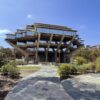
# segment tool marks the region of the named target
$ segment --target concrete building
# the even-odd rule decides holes
[[[16,56],[20,58],[20,57],[26,59],[24,60],[28,62],[32,61],[33,63],[44,62],[52,62],[63,63],[70,62],[70,54],[74,52],[73,51],[77,50],[79,47],[83,46],[83,42],[77,33],[77,31],[65,26],[54,25],[48,24],[38,23],[36,23],[32,25],[28,25],[27,24],[26,29],[17,29],[17,31],[15,33],[11,34],[7,34],[6,41],[17,50],[16,55]]]

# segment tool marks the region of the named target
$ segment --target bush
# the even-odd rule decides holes
[[[0,68],[6,63],[4,61],[0,61]]]
[[[77,66],[72,64],[61,64],[58,68],[58,72],[62,80],[63,79],[64,79],[68,77],[72,74],[73,75],[77,74]]]
[[[75,56],[73,63],[77,65],[81,65],[87,62],[87,60],[85,58],[78,56],[76,58]]]
[[[70,74],[74,74],[73,75],[77,74],[78,69],[77,65],[73,64],[70,64]]]
[[[6,75],[12,78],[16,78],[19,77],[19,71],[17,67],[16,66],[16,62],[15,61],[11,61],[11,62],[6,63],[8,64],[3,65],[1,69],[1,73],[2,75]]]
[[[85,65],[87,69],[87,72],[95,72],[95,63],[94,62],[90,62],[86,64]]]
[[[100,57],[98,57],[95,62],[96,66],[96,72],[100,72]]]
[[[90,72],[95,72],[95,64],[90,62],[90,63],[79,65],[77,69],[78,73],[82,74]]]
[[[58,68],[58,72],[61,78],[67,78],[71,72],[70,64],[61,64]]]

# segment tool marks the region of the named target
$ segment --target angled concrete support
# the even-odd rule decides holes
[[[76,36],[73,36],[72,40],[71,40],[67,46],[66,50],[65,51],[65,59],[67,56],[67,52],[70,48],[73,41],[75,40]]]
[[[23,54],[24,56],[28,56],[28,53],[24,50],[19,47],[8,40],[6,40],[7,42],[17,50]]]
[[[53,38],[53,34],[52,33],[48,42],[48,45],[46,51],[46,62],[48,62],[48,51],[50,47],[51,42]]]
[[[35,63],[38,63],[38,53],[40,40],[41,34],[40,33],[36,34],[38,35],[38,40],[36,42],[37,46],[36,47],[36,52],[35,61],[36,59]]]
[[[58,45],[56,53],[57,53],[59,53],[59,60],[58,61],[58,56],[57,58],[57,62],[56,60],[57,63],[59,61],[60,64],[60,61],[60,48],[65,36],[64,33],[61,38],[60,43]],[[56,56],[58,55],[56,54]]]

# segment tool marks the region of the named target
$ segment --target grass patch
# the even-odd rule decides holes
[[[39,70],[40,68],[41,67],[35,66],[16,66],[21,70]]]
[[[18,66],[16,67],[20,70],[21,76],[21,77],[25,77],[29,75],[34,73],[35,72],[40,70],[40,67],[38,66]]]

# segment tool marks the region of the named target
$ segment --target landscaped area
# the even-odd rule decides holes
[[[70,77],[72,75],[77,75],[91,73],[100,73],[100,50],[98,49],[83,48],[85,47],[81,48],[80,47],[80,51],[79,49],[73,56],[73,59],[71,63],[69,64],[60,64],[58,68],[58,72],[61,78],[61,79],[65,79]]]
[[[37,65],[26,65],[22,62],[20,60],[20,62],[10,58],[8,60],[9,52],[6,50],[1,50],[0,55],[0,90],[0,100],[4,100],[4,98],[7,94],[12,88],[13,87],[23,78],[24,78],[28,76],[33,77],[32,81],[31,79],[30,82],[30,83],[35,81],[36,79],[37,81],[37,82],[41,80],[48,82],[48,80],[51,81],[53,81],[57,83],[57,87],[58,86],[59,80],[59,75],[61,79],[66,81],[62,81],[62,85],[64,86],[65,90],[68,88],[66,84],[68,84],[69,79],[71,79],[71,82],[74,81],[74,77],[76,77],[77,76],[76,80],[78,77],[79,79],[78,81],[82,83],[83,86],[83,83],[87,82],[89,86],[90,83],[98,86],[99,88],[99,78],[98,78],[100,71],[100,50],[98,49],[91,49],[83,47],[84,48],[81,48],[73,55],[72,60],[73,58],[72,62],[68,64],[69,63],[58,64],[58,66],[44,65],[41,66]],[[43,86],[38,83],[36,84],[39,84],[39,88],[44,88],[44,84]],[[28,79],[26,78],[26,82],[25,85],[27,83]],[[76,97],[72,95],[72,91],[71,94],[71,95],[76,98]],[[84,76],[80,76],[82,73],[83,75]],[[55,91],[58,93],[59,90]],[[74,92],[74,87],[72,89]],[[85,74],[87,74],[86,78],[85,75]],[[53,92],[53,88],[50,86],[52,89]],[[46,87],[46,83],[44,83],[45,85]],[[40,91],[42,90],[38,90],[36,91]],[[66,91],[69,92],[70,94],[70,91]],[[67,78],[68,80],[68,81],[66,80]],[[47,89],[49,87],[48,85]],[[39,70],[42,69],[41,71]],[[57,72],[58,69],[58,74]],[[39,73],[34,73],[37,72]],[[90,74],[92,73],[93,75]],[[79,77],[78,76],[76,75],[79,75]],[[83,80],[80,79],[82,78]],[[79,91],[78,89],[77,91]],[[33,93],[32,95],[34,95]],[[7,52],[4,52],[5,51]],[[30,76],[31,75],[33,76]],[[83,93],[82,94],[83,96]]]
[[[0,73],[0,100],[4,100],[4,98],[11,89],[23,78],[30,75],[31,74],[32,74],[37,71],[41,69],[39,68],[41,67],[37,66],[32,65],[34,66],[30,66],[26,65],[28,66],[23,65],[19,65],[15,66],[15,61],[11,61],[13,62],[10,62],[10,66],[9,67],[9,63],[5,65],[4,66],[4,67],[0,69],[1,70]],[[14,67],[16,68],[13,68]]]

